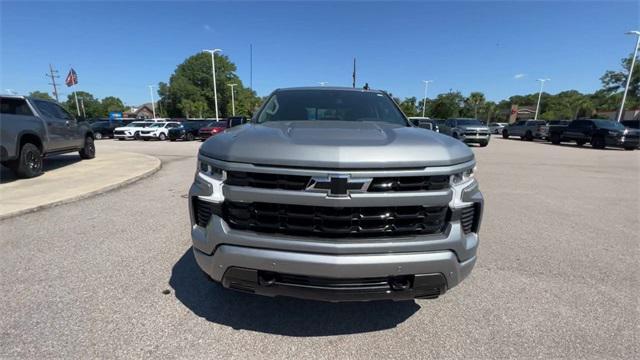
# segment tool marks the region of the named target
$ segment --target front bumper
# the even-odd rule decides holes
[[[114,138],[117,139],[134,139],[134,135],[120,134],[114,134]]]
[[[154,139],[158,138],[159,134],[155,133],[147,134],[140,133],[139,136],[141,138]]]
[[[193,197],[209,197],[212,189],[205,183],[197,179],[190,189],[191,234],[194,254],[197,264],[210,278],[228,288],[269,296],[286,296],[329,301],[404,300],[415,298],[433,298],[456,286],[468,276],[475,264],[479,238],[477,233],[481,223],[483,198],[475,181],[459,192],[449,190],[416,198],[426,206],[435,203],[449,203],[452,216],[442,234],[367,238],[318,238],[256,232],[232,229],[221,217],[213,214],[205,226],[198,226],[195,220]],[[223,186],[226,200],[248,201],[248,191],[254,201],[278,201],[300,203],[303,196],[306,204],[324,204],[335,207],[332,202],[338,200],[305,193],[287,196],[282,192],[230,186]],[[479,218],[474,232],[464,233],[460,218],[460,208],[479,205]],[[376,206],[379,201],[405,203],[412,197],[402,196],[391,198],[385,196],[360,198],[354,196],[345,206]],[[394,286],[398,278],[406,282],[405,286]],[[292,277],[305,279],[297,282],[286,281]],[[378,279],[375,286],[369,284],[372,278]]]
[[[491,135],[488,134],[484,135],[463,135],[461,138],[462,141],[466,143],[488,143],[490,140],[490,136]]]

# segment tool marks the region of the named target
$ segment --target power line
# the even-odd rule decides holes
[[[59,101],[57,87],[56,80],[54,79],[59,78],[58,71],[53,69],[52,65],[50,64],[49,63],[50,71],[48,74],[45,74],[46,77],[50,77],[51,81],[52,82],[47,84],[54,86],[53,87],[53,93],[55,98],[58,103]]]

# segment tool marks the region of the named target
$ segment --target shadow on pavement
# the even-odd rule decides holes
[[[280,297],[272,298],[258,295],[246,294],[226,289],[216,283],[207,280],[196,263],[191,248],[182,255],[173,268],[169,284],[174,289],[176,297],[187,307],[197,315],[210,321],[236,329],[249,330],[288,336],[325,336],[369,332],[393,328],[413,315],[421,307],[413,301],[393,302],[325,303]]]
[[[76,163],[82,160],[76,152],[71,154],[60,155],[47,158],[43,159],[43,170],[45,173],[56,169]],[[0,165],[0,184],[9,183],[19,179],[15,175],[11,170],[6,167]]]

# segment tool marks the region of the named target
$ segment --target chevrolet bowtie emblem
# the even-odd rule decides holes
[[[359,192],[366,192],[373,178],[352,178],[348,175],[330,175],[326,177],[313,177],[307,185],[306,190],[316,192],[324,192],[333,197],[347,197],[350,193]]]

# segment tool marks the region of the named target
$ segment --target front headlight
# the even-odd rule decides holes
[[[474,174],[476,167],[472,167],[474,168],[467,169],[462,172],[451,175],[450,180],[450,184],[453,186],[457,186],[464,185],[471,182],[474,178]]]
[[[219,168],[204,161],[198,160],[198,171],[197,176],[198,180],[207,183],[212,192],[211,195],[205,196],[199,196],[199,199],[216,203],[222,203],[224,200],[224,196],[222,187],[226,178],[226,171]]]

